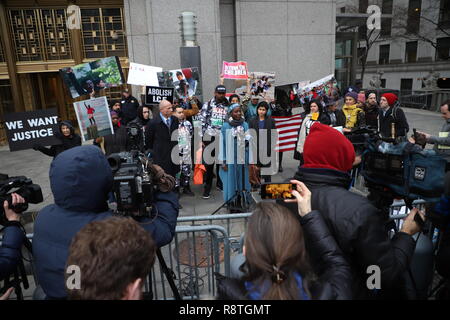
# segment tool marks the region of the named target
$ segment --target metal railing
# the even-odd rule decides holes
[[[242,252],[243,240],[243,234],[247,226],[247,221],[252,213],[239,213],[208,216],[195,216],[179,217],[174,238],[172,242],[161,248],[161,253],[174,280],[175,285],[183,300],[212,299],[217,295],[215,273],[220,273],[226,276],[230,276],[230,269],[231,261],[235,254]],[[144,293],[152,293],[153,299],[162,300],[170,300],[175,298],[166,275],[163,271],[161,264],[156,262],[144,284]],[[395,220],[398,230],[401,228],[402,220],[409,212],[403,201],[397,201],[390,207],[390,218]],[[426,202],[422,200],[413,201],[413,206],[423,209]],[[37,284],[34,268],[31,269],[32,274]],[[33,240],[33,234],[27,234],[28,239]]]

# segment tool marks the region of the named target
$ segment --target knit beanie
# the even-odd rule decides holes
[[[353,98],[355,100],[355,104],[358,100],[358,94],[355,92],[349,92],[344,96],[346,97],[348,96]]]
[[[350,141],[341,133],[337,130],[331,127],[316,122],[312,126],[308,135],[305,141],[303,152],[304,163],[303,168],[316,168],[331,169],[346,172],[352,169],[355,158],[355,153],[354,148]]]
[[[393,106],[398,99],[397,95],[396,95],[392,93],[386,93],[381,96],[384,97],[387,99],[389,106]]]

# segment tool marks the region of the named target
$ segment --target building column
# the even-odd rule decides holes
[[[7,63],[8,72],[10,81],[15,110],[18,112],[25,111],[24,103],[23,103],[21,87],[20,87],[18,79],[15,54],[13,42],[8,32],[9,28],[8,21],[9,21],[4,3],[4,1],[0,0],[0,30],[2,37],[6,63]]]

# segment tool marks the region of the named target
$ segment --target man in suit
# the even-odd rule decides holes
[[[180,169],[179,164],[172,161],[171,156],[173,148],[177,146],[178,137],[172,137],[173,132],[178,129],[178,119],[172,115],[172,104],[166,100],[162,100],[159,105],[159,114],[147,124],[147,127],[145,131],[146,135],[146,145],[150,150],[153,162],[163,168],[166,173],[175,177]]]

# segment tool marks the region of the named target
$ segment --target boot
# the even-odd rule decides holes
[[[190,188],[190,185],[189,184],[187,185],[183,188],[183,194],[189,196],[194,197],[192,196],[196,196],[195,195]]]

